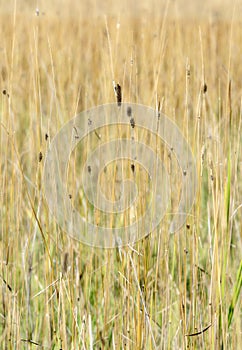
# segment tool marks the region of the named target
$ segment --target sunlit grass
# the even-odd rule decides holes
[[[47,349],[194,349],[238,349],[242,347],[240,308],[241,282],[241,197],[241,113],[242,39],[241,22],[219,16],[178,18],[165,17],[163,10],[159,17],[155,7],[151,12],[140,9],[136,15],[112,12],[105,18],[91,2],[92,14],[79,15],[77,9],[82,6],[88,11],[88,5],[80,5],[77,0],[59,7],[56,3],[41,6],[39,16],[35,16],[35,9],[16,1],[1,6],[0,17],[0,86],[2,93],[0,100],[0,182],[0,261],[1,265],[0,330],[0,349],[34,349],[42,346]],[[168,234],[171,215],[166,216],[155,232],[132,246],[110,250],[95,249],[73,240],[58,227],[49,211],[43,195],[42,180],[44,162],[50,142],[61,127],[77,113],[97,105],[117,101],[113,89],[113,79],[122,85],[123,100],[146,105],[156,108],[159,100],[162,112],[177,123],[190,145],[197,162],[198,184],[196,201],[184,227],[174,235]],[[164,163],[173,183],[172,204],[177,205],[179,186],[177,165],[163,145],[159,145]],[[88,150],[84,145],[76,149],[71,159],[68,181],[70,190],[79,186],[77,175]],[[89,218],[100,219],[100,214],[87,205],[80,190],[79,197],[71,198]],[[106,170],[112,186],[106,188],[108,195],[115,197],[115,165]],[[102,142],[113,137],[115,133],[124,135],[127,131],[110,129],[102,132]],[[157,147],[155,138],[140,132],[139,137]],[[89,149],[100,141],[93,134],[93,139],[86,140]],[[145,206],[141,203],[137,210],[139,215]],[[148,183],[141,177],[144,192]],[[128,175],[133,176],[127,161]],[[114,224],[122,224],[120,217]],[[128,214],[122,220],[129,222]],[[105,176],[101,180],[105,188]],[[44,157],[40,162],[40,151]],[[83,156],[80,161],[80,149]]]

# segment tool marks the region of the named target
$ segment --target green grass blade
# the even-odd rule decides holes
[[[229,328],[232,322],[235,307],[239,298],[240,293],[242,285],[242,259],[241,261],[237,275],[236,284],[235,283],[232,299],[229,307],[228,318],[228,328]]]

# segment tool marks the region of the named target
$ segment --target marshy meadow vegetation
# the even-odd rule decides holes
[[[110,1],[43,1],[12,0],[0,3],[0,232],[0,349],[173,349],[242,349],[241,320],[242,247],[241,134],[242,96],[242,8],[239,2],[233,4],[228,1],[197,2],[144,0],[139,3]],[[196,199],[183,227],[173,235],[169,233],[170,216],[166,215],[154,231],[135,244],[113,249],[100,249],[86,245],[71,238],[59,227],[49,211],[43,191],[43,172],[45,159],[52,139],[64,124],[79,113],[92,107],[116,101],[113,80],[122,88],[122,101],[142,104],[159,109],[178,125],[189,144],[196,160],[198,178]],[[69,187],[78,176],[81,165],[76,154],[70,161]],[[161,144],[164,163],[174,176],[178,179],[179,169]],[[172,201],[176,202],[179,192],[179,180],[173,183]],[[101,135],[115,135],[114,129],[97,131]],[[146,135],[146,140],[155,144],[155,140]],[[80,208],[84,200],[75,199]]]

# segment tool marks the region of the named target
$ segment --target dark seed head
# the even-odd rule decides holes
[[[121,87],[118,83],[115,88],[116,96],[117,98],[117,102],[118,106],[121,106],[122,100],[122,96]]]
[[[41,162],[43,158],[42,152],[40,152],[39,155],[39,162]]]
[[[134,118],[131,118],[130,121],[131,127],[134,128],[135,126],[135,122]]]
[[[129,105],[127,108],[127,116],[130,117],[131,117],[132,113],[132,109]]]

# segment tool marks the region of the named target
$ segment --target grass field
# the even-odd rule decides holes
[[[235,6],[226,1],[205,2],[203,6],[197,2],[152,1],[142,0],[138,6],[134,1],[124,3],[68,0],[48,2],[44,0],[37,2],[15,0],[0,3],[0,219],[0,349],[221,349],[242,349],[241,318],[242,251],[241,130],[242,102],[242,8],[238,1]],[[184,226],[174,234],[169,233],[170,218],[168,214],[153,232],[135,244],[114,249],[98,249],[74,240],[61,229],[49,212],[43,191],[43,177],[44,163],[50,143],[63,125],[77,114],[89,108],[116,101],[112,81],[121,84],[124,102],[140,103],[156,109],[159,103],[162,112],[178,125],[191,148],[196,161],[198,179],[196,200]],[[74,186],[80,163],[76,154],[70,162],[69,186]],[[177,178],[173,188],[172,201],[176,201],[179,194],[179,182]],[[163,146],[162,155],[164,164],[169,168],[170,160]],[[108,131],[99,131],[108,137],[117,134],[120,129]],[[96,220],[95,213],[90,212],[88,218]]]

